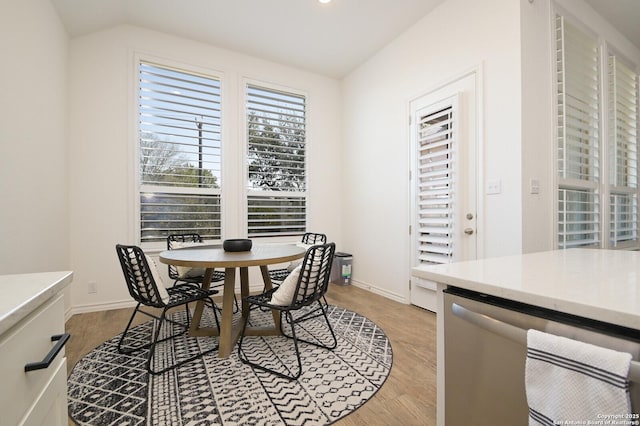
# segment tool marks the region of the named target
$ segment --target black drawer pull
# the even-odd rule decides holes
[[[42,369],[48,368],[53,361],[57,355],[67,342],[71,334],[65,333],[63,334],[51,336],[51,341],[57,341],[56,345],[55,345],[43,360],[43,361],[31,363],[26,364],[24,368],[25,372]]]

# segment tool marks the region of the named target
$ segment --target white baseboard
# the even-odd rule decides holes
[[[350,284],[355,286],[390,299],[403,304],[410,304],[409,299],[397,293],[392,292],[364,282],[352,279]]]
[[[70,309],[66,310],[65,315],[65,320],[68,320],[72,316],[76,314],[95,312],[110,310],[127,308],[131,308],[135,307],[136,303],[133,299],[129,300],[114,302],[109,302],[75,306]]]

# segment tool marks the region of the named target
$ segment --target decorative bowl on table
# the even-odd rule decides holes
[[[228,239],[223,241],[223,250],[230,252],[238,252],[247,251],[251,250],[252,246],[252,240],[248,239]]]

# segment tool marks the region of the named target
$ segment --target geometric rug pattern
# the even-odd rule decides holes
[[[392,364],[392,350],[387,337],[377,325],[362,315],[329,304],[328,315],[338,342],[337,347],[332,351],[299,342],[303,368],[299,380],[289,381],[239,362],[235,349],[227,359],[220,359],[215,352],[160,375],[148,375],[145,369],[147,349],[127,355],[119,354],[117,350],[118,335],[94,349],[77,363],[68,378],[68,398],[69,416],[79,425],[256,425],[328,425],[349,414],[361,406],[377,392],[388,377]],[[271,365],[297,365],[292,340],[279,336],[257,337],[246,337],[243,347],[250,358]],[[154,363],[157,368],[216,345],[217,337],[189,337],[185,334],[158,344]],[[322,339],[330,336],[323,319],[313,319],[296,328],[299,337],[309,339],[307,332]],[[130,329],[131,345],[139,345],[149,341],[156,323],[152,320]],[[272,313],[253,310],[249,322],[255,326],[273,326]],[[171,314],[174,320],[184,322],[186,312],[178,311]],[[180,330],[169,324],[160,334],[166,336]],[[203,325],[212,325],[214,318],[205,311]],[[234,322],[240,321],[239,315],[234,315]]]

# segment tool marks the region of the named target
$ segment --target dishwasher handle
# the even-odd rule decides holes
[[[453,302],[451,309],[454,315],[464,320],[485,330],[506,338],[526,346],[527,344],[527,330],[521,328],[482,314],[475,312]],[[640,362],[635,361],[631,361],[628,376],[629,381],[640,383]]]

